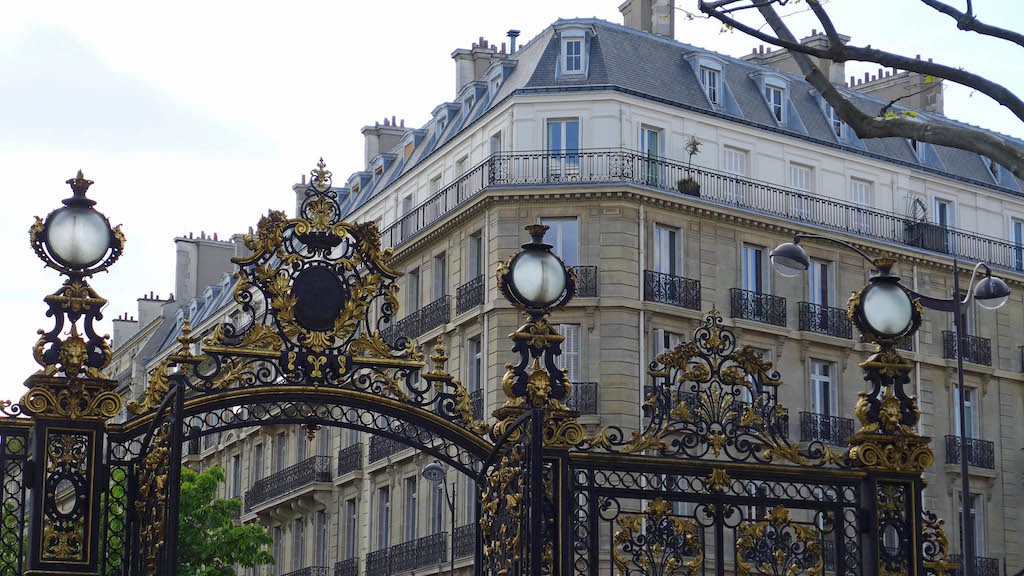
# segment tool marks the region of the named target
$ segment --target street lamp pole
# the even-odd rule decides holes
[[[974,528],[969,519],[969,502],[970,498],[968,458],[969,454],[967,439],[963,359],[963,338],[961,321],[962,303],[960,298],[959,267],[958,261],[954,257],[953,274],[953,320],[957,369],[957,389],[959,412],[958,424],[960,431],[961,506],[961,524],[963,563],[962,569],[964,576],[974,576],[975,571]]]
[[[449,550],[450,560],[450,569],[449,574],[454,576],[454,570],[455,520],[455,507],[457,491],[457,484],[454,480],[451,484],[451,492],[449,495],[447,479],[447,468],[437,460],[435,460],[423,468],[422,475],[426,480],[434,485],[436,490],[439,486],[443,486],[445,500],[450,513],[450,530],[449,534],[450,542]]]

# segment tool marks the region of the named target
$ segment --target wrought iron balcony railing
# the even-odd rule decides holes
[[[598,397],[598,386],[596,382],[572,382],[570,392],[566,403],[567,407],[583,414],[597,414],[599,404]]]
[[[316,482],[331,482],[330,456],[313,456],[299,463],[256,481],[245,496],[245,511],[249,512],[256,506]]]
[[[473,523],[468,525],[460,526],[455,528],[453,542],[453,551],[456,558],[473,556],[475,552],[476,536],[476,527]]]
[[[483,419],[484,405],[484,394],[482,389],[477,389],[469,392],[469,396],[472,407],[473,415],[474,419],[479,420]]]
[[[808,412],[800,412],[801,441],[807,442],[818,441],[835,446],[842,446],[847,444],[847,439],[853,435],[853,420],[849,418],[831,416]]]
[[[311,566],[283,574],[286,576],[331,576],[332,572],[331,568],[324,566]]]
[[[448,536],[446,532],[440,532],[391,546],[388,550],[380,550],[368,554],[366,560],[367,576],[387,575],[414,570],[428,566],[440,564],[448,560],[447,547]]]
[[[369,451],[369,460],[371,463],[376,462],[396,453],[405,447],[404,445],[390,438],[382,436],[374,436],[370,438]]]
[[[994,469],[995,460],[994,453],[994,442],[973,438],[966,438],[968,457],[968,465],[980,468],[989,469]],[[946,454],[946,464],[959,464],[961,461],[961,440],[960,436],[954,435],[947,435],[945,438]]]
[[[416,548],[417,540],[410,540],[395,545],[390,548],[390,569],[391,573],[395,573],[413,570],[417,565]]]
[[[821,542],[823,557],[824,569],[830,571],[835,570],[835,541],[826,537]]]
[[[914,350],[913,342],[913,338],[912,337],[906,338],[900,341],[896,345],[896,347],[901,350],[913,352]]]
[[[575,271],[577,276],[577,286],[576,297],[598,297],[598,268],[595,266],[574,266],[570,268]]]
[[[358,576],[358,560],[354,557],[337,562],[334,566],[333,576]]]
[[[1024,262],[1019,246],[1009,242],[955,228],[920,222],[907,216],[806,193],[764,182],[699,167],[688,166],[686,162],[653,157],[647,154],[623,149],[597,149],[559,153],[543,152],[505,153],[492,155],[466,172],[382,231],[382,245],[396,247],[406,242],[443,216],[451,212],[489,187],[504,186],[568,185],[602,183],[631,183],[680,195],[678,182],[691,177],[699,186],[699,190],[690,196],[697,200],[739,207],[755,213],[798,221],[826,229],[958,257],[963,260],[982,261],[1002,268],[1021,270]]]
[[[483,304],[485,300],[485,277],[480,275],[459,286],[456,291],[456,314],[461,314],[475,307]]]
[[[443,296],[413,312],[382,331],[383,336],[387,341],[392,342],[399,336],[404,336],[408,338],[416,338],[429,331],[450,321],[451,317],[451,296]]]
[[[669,304],[698,311],[701,307],[701,290],[700,281],[679,276],[644,270],[644,300]]]
[[[356,443],[347,447],[340,449],[338,455],[338,476],[363,469],[363,447],[362,443]]]
[[[367,553],[365,563],[366,576],[390,576],[392,573],[390,563],[390,548],[386,548]]]
[[[976,576],[1000,576],[1000,564],[999,559],[977,556],[975,558],[975,570],[974,572]],[[963,562],[963,558],[961,554],[950,554],[950,562],[958,564],[962,567]],[[961,568],[948,573],[952,576],[960,576],[964,573]]]
[[[964,361],[976,364],[991,366],[992,362],[991,347],[991,341],[986,338],[968,335],[961,336]],[[953,331],[942,331],[943,339],[943,357],[947,359],[956,359],[957,349]]]
[[[1021,345],[1019,349],[1019,354],[1021,362],[1021,372],[1024,372],[1024,345]]]
[[[744,319],[782,327],[786,327],[787,319],[786,298],[737,288],[732,288],[730,292],[731,317]]]
[[[824,306],[807,302],[799,302],[799,330],[808,331],[846,339],[852,339],[852,326],[847,309]]]

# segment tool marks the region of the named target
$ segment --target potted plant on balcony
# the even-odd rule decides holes
[[[688,154],[688,162],[686,170],[686,175],[677,182],[679,192],[687,195],[696,196],[700,196],[700,184],[691,174],[692,157],[699,152],[702,141],[694,135],[691,135],[684,146]]]

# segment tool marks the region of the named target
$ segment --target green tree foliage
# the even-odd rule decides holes
[[[183,467],[181,474],[180,509],[178,544],[178,576],[235,576],[235,566],[250,567],[273,564],[274,560],[270,550],[273,541],[266,529],[257,524],[236,526],[232,518],[240,512],[241,502],[236,499],[221,499],[216,497],[217,486],[225,481],[224,469],[213,467],[200,473]]]

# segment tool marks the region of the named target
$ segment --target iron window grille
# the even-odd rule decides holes
[[[362,443],[356,443],[340,450],[338,454],[338,476],[363,469],[363,447]]]
[[[975,572],[976,576],[1000,576],[1000,564],[999,559],[977,556],[975,558]],[[961,554],[950,554],[950,561],[961,566],[962,566],[963,558]],[[960,576],[964,573],[961,569],[957,569],[948,573],[953,576]]]
[[[256,506],[304,487],[316,482],[330,482],[332,478],[329,456],[313,456],[299,463],[289,467],[255,482],[252,487],[245,495],[245,509],[248,513]]]
[[[843,446],[847,444],[847,439],[853,435],[853,420],[849,418],[831,416],[808,412],[800,412],[801,441],[806,442],[819,441],[832,446]]]
[[[787,313],[786,298],[737,288],[731,288],[730,293],[731,317],[749,320],[782,327],[786,327],[787,319]]]
[[[992,362],[991,347],[991,341],[986,338],[968,335],[960,337],[963,344],[963,359],[968,362],[981,365],[986,365],[991,366]],[[957,354],[954,332],[946,330],[942,332],[943,340],[943,357],[947,359],[955,359]]]
[[[819,305],[808,302],[799,302],[799,330],[818,333],[840,338],[852,339],[852,325],[846,309]]]
[[[572,266],[571,269],[576,272],[577,278],[576,297],[598,297],[598,268],[595,266]]]
[[[701,290],[700,281],[679,276],[645,270],[644,275],[644,299],[648,301],[665,303],[693,310],[699,310],[701,306]]]
[[[979,468],[990,469],[995,469],[994,442],[973,438],[966,438],[968,456],[968,465]],[[956,435],[945,435],[946,464],[961,464],[961,437]]]
[[[456,290],[456,314],[461,314],[477,306],[482,305],[485,301],[485,283],[483,274],[476,277],[461,285]]]

